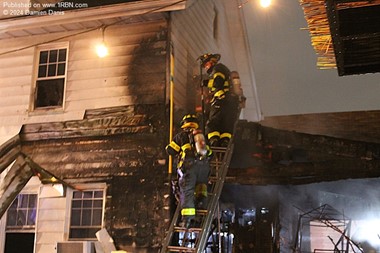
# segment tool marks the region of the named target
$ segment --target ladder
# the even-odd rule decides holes
[[[219,215],[218,210],[219,198],[221,194],[233,151],[233,138],[232,138],[227,148],[215,147],[211,147],[214,154],[214,156],[210,162],[211,172],[208,190],[208,203],[207,210],[196,210],[196,220],[198,221],[196,226],[188,229],[184,227],[179,226],[181,218],[180,212],[181,207],[179,202],[175,212],[172,221],[162,246],[161,253],[176,252],[198,252],[196,253],[205,252],[209,237],[211,236],[213,231],[211,229],[216,215]]]

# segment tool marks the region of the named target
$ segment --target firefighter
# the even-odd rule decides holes
[[[199,127],[197,118],[195,114],[186,114],[181,121],[181,127],[182,131],[175,135],[173,139],[166,147],[166,152],[170,155],[177,157],[177,172],[179,177],[180,201],[183,226],[188,227],[194,224],[196,211],[195,200],[200,204],[199,208],[206,208],[208,178],[210,173],[209,161],[212,156],[212,151],[208,146],[202,132],[198,129]]]
[[[206,132],[209,143],[212,146],[216,146],[227,147],[232,136],[234,125],[237,115],[239,103],[235,96],[231,96],[230,89],[230,70],[223,64],[219,62],[221,57],[220,54],[204,54],[199,57],[202,66],[206,71],[210,78],[202,82],[203,86],[208,87],[213,99],[210,100],[210,109],[208,119],[206,123]]]

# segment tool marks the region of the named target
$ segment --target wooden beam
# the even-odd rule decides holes
[[[317,162],[303,163],[294,163],[287,166],[276,164],[272,164],[265,166],[259,166],[247,168],[237,168],[229,169],[227,176],[226,182],[239,184],[254,185],[297,185],[348,179],[363,178],[371,178],[380,177],[380,160],[369,160],[371,161],[356,159],[336,159]]]
[[[19,135],[16,135],[0,146],[0,173],[2,173],[17,157],[18,156],[21,149],[20,140]]]
[[[28,182],[33,175],[33,171],[27,164],[22,156],[18,156],[18,157],[6,175],[1,185],[0,192],[0,216],[1,218],[15,198]]]
[[[48,183],[50,184],[59,183],[69,187],[73,189],[80,190],[82,190],[73,185],[68,183],[65,181],[56,176],[50,172],[46,170],[33,161],[31,158],[25,155],[23,155],[25,161],[33,171],[39,178],[43,184],[47,184]]]

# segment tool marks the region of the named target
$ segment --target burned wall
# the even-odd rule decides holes
[[[117,248],[137,252],[157,252],[169,221],[170,189],[167,177],[166,155],[163,151],[167,141],[166,110],[164,105],[146,105],[116,108],[106,108],[103,112],[97,111],[89,113],[87,118],[81,121],[37,124],[25,126],[20,133],[22,140],[22,152],[40,166],[57,177],[73,184],[82,183],[106,182],[107,186],[107,195],[105,209],[105,227],[115,242]]]

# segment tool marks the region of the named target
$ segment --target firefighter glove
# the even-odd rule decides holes
[[[209,80],[207,79],[205,80],[203,80],[201,85],[203,86],[201,87],[207,87],[209,82]]]

